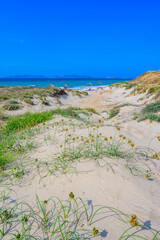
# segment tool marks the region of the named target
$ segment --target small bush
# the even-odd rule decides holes
[[[157,86],[150,88],[148,92],[149,94],[153,94],[157,93],[160,89],[160,86]]]
[[[144,113],[155,113],[160,112],[160,101],[156,101],[156,102],[149,104],[141,111]]]
[[[85,110],[87,110],[89,112],[96,114],[98,114],[96,110],[93,108],[85,108]]]
[[[30,98],[26,98],[25,100],[24,98],[24,102],[25,102],[30,105],[34,105],[34,103]]]
[[[112,118],[116,116],[116,114],[117,116],[119,112],[119,108],[114,108],[110,111],[109,118]]]
[[[44,105],[49,106],[50,105],[48,101],[47,100],[43,100],[40,102]]]
[[[20,104],[16,101],[11,101],[9,102],[4,105],[3,104],[3,108],[4,110],[13,111],[20,109],[22,107],[21,104]]]

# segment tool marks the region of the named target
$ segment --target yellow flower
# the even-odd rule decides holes
[[[153,154],[153,158],[156,159],[158,159],[158,153],[154,153],[156,154]]]
[[[94,142],[94,139],[92,139],[92,142]]]
[[[49,129],[49,127],[46,128]]]
[[[128,144],[132,143],[131,142],[131,140],[128,140]]]
[[[134,213],[133,216],[132,214],[129,222],[132,227],[138,226],[139,224],[137,217]]]
[[[108,137],[107,139],[105,136],[104,141],[108,141]]]
[[[121,135],[123,134],[119,135],[120,139],[123,135]]]
[[[101,136],[103,134],[100,133],[99,135]]]
[[[131,143],[131,147],[134,147],[134,145],[135,144]]]
[[[62,122],[65,120],[61,119]]]
[[[99,118],[98,122],[101,123],[102,122]]]
[[[123,137],[123,139],[126,139],[126,137]]]
[[[42,124],[45,125],[45,122]]]
[[[95,237],[99,232],[94,226],[92,232]]]
[[[21,234],[19,232],[16,236],[16,239],[20,239],[21,238]]]
[[[62,148],[62,145],[60,145],[60,148]]]
[[[75,137],[73,137],[72,140],[75,141]]]
[[[160,136],[157,137],[158,141],[160,141]]]
[[[97,135],[97,138],[99,138],[99,135]]]
[[[75,130],[72,131],[75,132]]]
[[[79,139],[78,135],[76,138]]]
[[[69,137],[71,137],[71,134],[68,134]]]
[[[54,125],[52,125],[52,128],[54,128]]]
[[[89,143],[88,139],[87,141],[86,139],[86,143]]]
[[[149,175],[147,174],[145,174],[145,178],[148,179],[149,177]]]
[[[116,127],[117,130],[120,131],[120,127]]]
[[[92,129],[95,130],[95,128]]]
[[[112,136],[110,136],[110,139],[112,139]]]
[[[67,154],[63,153],[63,157],[66,157],[66,155]]]
[[[44,204],[47,204],[49,202],[46,200],[44,200]]]
[[[69,197],[69,198],[73,199],[74,197],[74,196],[73,192],[70,192]]]
[[[65,131],[68,131],[68,128],[66,128]]]

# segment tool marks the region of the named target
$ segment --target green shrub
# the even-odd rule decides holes
[[[30,98],[26,98],[25,100],[24,98],[24,102],[25,102],[30,105],[34,105],[34,103]]]
[[[110,111],[109,118],[112,118],[116,116],[117,114],[118,116],[119,110],[120,112],[119,108],[114,108]]]
[[[3,109],[5,110],[12,111],[20,109],[22,107],[20,103],[19,105],[19,103],[15,101],[16,102],[11,101],[3,105]]]
[[[96,114],[98,114],[96,110],[93,108],[85,108],[85,110],[87,110],[89,112]]]
[[[160,90],[160,86],[157,86],[150,88],[148,92],[149,94],[153,94],[158,92]]]
[[[155,113],[160,112],[160,101],[156,101],[156,102],[149,104],[142,110],[142,113]]]

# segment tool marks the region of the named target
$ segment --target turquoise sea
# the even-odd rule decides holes
[[[0,86],[28,86],[41,87],[45,88],[50,84],[52,84],[56,86],[57,87],[61,87],[65,84],[66,84],[70,87],[68,88],[77,89],[97,88],[99,87],[106,86],[112,83],[121,82],[127,81],[127,79],[99,79],[63,79],[45,78],[25,78],[27,79],[21,78],[2,78],[0,80]],[[92,86],[88,86],[87,84],[92,82]],[[97,84],[100,83],[102,84]]]

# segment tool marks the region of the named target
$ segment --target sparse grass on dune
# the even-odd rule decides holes
[[[9,102],[3,105],[3,109],[6,110],[10,111],[14,111],[19,109],[23,107],[22,106],[19,102],[14,100],[10,100]]]
[[[160,112],[160,101],[156,101],[156,102],[151,103],[147,105],[145,105],[147,106],[143,108],[140,114],[135,114],[134,119],[138,119],[136,120],[141,121],[148,119],[151,121],[155,121],[160,122],[160,115],[156,114]]]
[[[118,240],[127,239],[141,239],[146,240],[149,238],[143,237],[143,232],[148,232],[152,240],[159,240],[160,233],[154,229],[146,227],[141,220],[134,214],[129,215],[113,207],[107,206],[102,206],[93,210],[91,206],[80,197],[75,197],[73,192],[69,193],[69,197],[66,201],[62,200],[56,196],[51,197],[41,202],[37,194],[36,197],[36,203],[34,207],[25,202],[17,202],[13,204],[5,199],[10,196],[4,190],[1,194],[0,221],[0,233],[1,239],[22,239],[20,240],[29,239],[40,239],[38,240],[46,239],[51,240],[56,239],[71,240],[75,239],[79,240],[83,240],[97,237],[101,238],[103,236],[103,232],[108,230],[98,229],[93,224],[95,217],[96,221],[95,224],[103,219],[96,218],[99,217],[103,217],[112,219],[117,218],[126,230],[123,230],[121,236],[119,236]]]
[[[0,87],[0,101],[3,101],[11,99],[20,99],[22,100],[27,98],[30,99],[35,95],[41,96],[42,97],[46,97],[46,96],[54,91],[58,90],[58,88],[54,87],[47,88],[35,87],[37,88],[31,87],[22,87],[18,86],[16,87]]]
[[[43,123],[52,119],[54,115],[61,115],[65,117],[70,117],[75,119],[84,121],[84,119],[80,118],[78,114],[79,108],[69,108],[65,109],[56,109],[48,112],[36,113],[31,114],[31,113],[24,114],[23,116],[16,116],[12,117],[12,119],[3,124],[0,130],[0,166],[4,166],[7,163],[11,162],[16,157],[18,153],[22,152],[21,144],[17,143],[17,133],[22,130],[29,129],[41,123]]]
[[[134,93],[136,94],[143,93],[147,91],[148,91],[148,94],[156,94],[160,93],[160,71],[151,71],[144,73],[136,78],[130,81],[123,82],[119,82],[114,84],[111,84],[111,86],[120,87],[126,87],[124,88],[129,89],[133,87],[134,87]]]
[[[100,159],[104,157],[108,158],[118,165],[117,159],[120,158],[124,163],[124,167],[128,169],[131,174],[143,177],[147,179],[150,177],[146,169],[136,165],[134,161],[137,153],[132,142],[120,133],[120,128],[116,126],[115,136],[104,136],[101,132],[101,126],[103,126],[103,119],[96,120],[92,126],[90,122],[81,122],[82,126],[87,134],[80,136],[76,133],[76,124],[72,130],[67,127],[63,118],[56,122],[52,123],[52,126],[45,124],[48,120],[52,119],[54,115],[60,115],[64,117],[69,117],[68,122],[75,120],[80,120],[78,113],[86,114],[79,108],[68,108],[66,109],[57,109],[49,112],[32,114],[26,114],[23,116],[15,117],[6,123],[0,131],[0,146],[1,150],[0,155],[1,179],[6,181],[10,178],[12,185],[15,179],[23,182],[23,178],[29,178],[28,176],[31,171],[38,170],[35,174],[39,173],[40,179],[54,173],[59,172],[65,174],[72,169],[74,161],[85,159],[94,160]],[[154,230],[145,226],[141,220],[134,214],[127,214],[115,208],[107,206],[102,206],[92,211],[91,207],[84,201],[80,197],[76,198],[73,193],[69,193],[69,198],[65,201],[53,196],[41,202],[37,195],[36,197],[36,204],[32,206],[25,202],[20,202],[10,205],[5,195],[5,191],[0,196],[1,203],[0,210],[0,235],[2,239],[40,239],[38,240],[47,239],[51,240],[55,239],[72,240],[74,239],[81,240],[97,237],[101,238],[101,229],[97,229],[96,226],[92,226],[95,218],[105,214],[109,220],[111,217],[110,212],[112,212],[112,217],[117,217],[124,225],[122,233],[117,240],[130,239],[138,239],[149,240],[143,235],[144,231],[150,235],[150,239],[155,240],[159,240],[160,235],[158,231]],[[64,134],[64,142],[59,147],[59,151],[56,156],[49,160],[30,159],[16,160],[25,149],[23,142],[27,143],[28,135],[30,139],[34,135],[33,130],[37,135],[40,130],[39,123],[42,123],[42,131],[48,131],[48,135],[51,128]],[[136,156],[149,159],[149,155],[144,156],[143,152]],[[158,153],[154,153],[153,158],[158,159]],[[157,112],[157,105],[150,108]],[[27,148],[32,147],[32,143],[28,142]],[[105,213],[104,210],[110,210]],[[13,165],[11,161],[15,161]],[[126,144],[129,147],[125,148]],[[111,164],[106,161],[106,164]],[[84,227],[81,227],[83,222]],[[9,227],[11,223],[12,227]],[[9,164],[5,167],[8,162]]]
[[[99,113],[93,108],[85,108],[86,111],[87,109],[87,111],[98,115]]]

